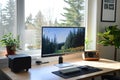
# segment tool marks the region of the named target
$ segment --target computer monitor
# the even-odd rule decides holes
[[[63,63],[62,58],[61,56],[65,54],[73,54],[77,52],[83,52],[85,49],[85,27],[66,27],[58,26],[60,27],[56,26],[58,27],[54,26],[42,26],[42,46],[41,50],[42,54],[41,52],[42,57],[48,57],[53,56],[51,57],[56,56],[60,56],[59,59],[59,64],[62,63]]]

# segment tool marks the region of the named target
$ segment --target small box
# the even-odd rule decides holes
[[[92,61],[98,61],[100,57],[99,56],[99,51],[95,51],[91,50],[90,51],[86,51],[82,54],[83,60]]]
[[[22,70],[26,69],[27,72],[30,67],[31,69],[31,56],[30,56],[23,54],[17,54],[15,55],[9,55],[8,58],[9,62],[8,60],[9,64],[9,69],[10,67],[11,71],[16,72],[20,72]]]

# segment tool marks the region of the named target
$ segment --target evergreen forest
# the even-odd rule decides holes
[[[57,36],[56,38],[57,34],[56,35],[55,37],[54,35],[54,39],[50,39],[50,36],[45,36],[47,35],[43,34],[42,39],[42,43],[45,43],[43,44],[42,45],[42,53],[45,54],[51,54],[51,53],[53,54],[70,53],[79,51],[83,51],[84,50],[85,32],[84,28],[77,28],[77,30],[74,29],[74,27],[72,31],[69,31],[68,36],[66,38],[65,42],[59,43],[57,41]]]

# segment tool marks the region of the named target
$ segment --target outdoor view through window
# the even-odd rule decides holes
[[[85,27],[85,0],[25,0],[25,50],[27,50],[40,49],[41,47],[41,27],[44,26],[60,26],[71,27],[69,26],[76,27]]]
[[[25,44],[22,46],[25,46],[25,50],[31,50],[40,49],[41,47],[41,27],[44,26],[53,26],[58,27],[56,26],[73,27],[85,27],[85,12],[86,14],[85,5],[85,1],[87,0],[24,0],[25,4],[25,33],[24,38]],[[19,6],[20,8],[16,8],[16,1],[18,0],[0,0],[0,39],[1,39],[3,35],[9,32],[15,33],[16,35],[17,31],[17,24],[16,22],[17,16],[21,16],[19,15],[16,16],[17,9],[21,9],[20,5]],[[6,49],[0,45],[0,50],[3,50],[3,48]],[[22,33],[21,31],[20,33]]]
[[[16,21],[16,0],[0,0],[0,39],[1,39],[3,35],[9,32],[15,33],[17,28],[16,28],[15,24],[16,25],[15,21],[16,23],[15,19]],[[3,48],[0,43],[0,50],[3,50]]]
[[[16,0],[0,0],[0,34],[3,34],[7,32],[13,31],[15,28],[14,29],[15,25],[15,20],[16,14],[15,16],[16,10],[15,11],[16,5]]]

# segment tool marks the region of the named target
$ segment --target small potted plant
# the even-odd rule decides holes
[[[13,34],[12,33],[8,33],[8,34],[3,35],[1,41],[0,39],[0,44],[1,42],[2,46],[6,46],[7,54],[6,56],[15,54],[16,50],[16,48],[20,47],[19,46],[19,42],[20,44],[19,38],[14,38]]]
[[[115,47],[114,58],[115,62],[117,59],[116,60],[117,56],[117,49],[120,48],[120,28],[119,30],[118,25],[112,25],[114,26],[110,26],[106,27],[104,32],[101,32],[98,34],[99,38],[99,43],[105,46],[114,46]]]

